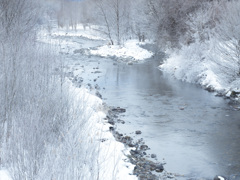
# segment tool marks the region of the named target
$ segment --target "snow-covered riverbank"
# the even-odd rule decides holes
[[[98,27],[93,26],[92,29],[83,30],[83,26],[79,25],[77,31],[73,30],[58,29],[56,28],[52,30],[51,35],[52,39],[46,39],[48,33],[45,31],[41,32],[45,37],[40,39],[40,41],[45,42],[50,42],[57,45],[61,46],[62,51],[66,53],[78,53],[77,49],[82,49],[82,53],[86,55],[92,55],[104,57],[112,57],[118,60],[123,61],[127,63],[140,62],[152,57],[153,53],[141,47],[141,46],[153,43],[147,39],[146,42],[140,42],[136,39],[127,40],[123,45],[109,45],[104,34],[98,31]],[[79,44],[78,42],[74,41],[67,41],[63,39],[56,37],[60,37],[79,38],[85,38],[89,40],[96,41],[102,41],[103,43],[99,46],[94,48],[90,48],[83,44]]]
[[[218,95],[222,95],[233,98],[237,100],[239,99],[238,94],[240,91],[240,79],[236,78],[232,75],[234,70],[235,63],[233,61],[232,63],[225,61],[224,57],[220,54],[216,53],[214,44],[195,43],[188,46],[183,46],[181,50],[175,51],[168,50],[167,53],[169,55],[163,63],[163,64],[159,66],[161,70],[170,74],[174,77],[178,79],[186,82],[198,84],[211,91],[216,91]],[[229,69],[225,68],[226,63]],[[228,51],[226,48],[226,52]]]
[[[138,40],[127,40],[124,45],[120,46],[121,45],[105,45],[93,50],[90,50],[90,54],[94,55],[98,55],[104,57],[113,57],[113,56],[124,61],[131,62],[135,62],[142,61],[144,60],[152,57],[153,53],[142,48],[140,46],[151,42],[138,42]]]
[[[76,132],[79,132],[77,139],[79,139],[80,146],[85,153],[82,158],[85,158],[85,164],[82,171],[81,179],[91,179],[96,176],[100,179],[108,180],[113,179],[137,179],[137,177],[132,175],[133,171],[134,165],[130,164],[126,156],[129,152],[123,144],[116,141],[110,130],[110,125],[105,119],[107,111],[103,105],[103,101],[92,92],[84,86],[80,88],[67,78],[66,80],[69,88],[69,93],[75,97],[72,103],[76,105],[76,108],[80,108],[83,109],[82,114],[77,114],[81,117],[76,116],[76,122],[73,122],[72,126],[73,130],[69,131],[67,140],[71,141],[71,137],[76,136]],[[84,48],[86,48],[81,46],[88,46],[77,42],[66,40],[73,38],[77,39],[78,37],[88,39],[88,41],[103,41],[103,38],[96,36],[97,32],[93,30],[85,30],[80,28],[78,31],[53,30],[52,35],[48,37],[47,33],[42,33],[45,35],[41,39],[42,42],[49,43],[58,46],[59,53],[63,55],[62,60],[64,65],[67,65],[64,68],[65,73],[76,73],[75,71],[71,72],[68,69],[69,65],[67,61],[68,55],[74,55],[74,50]],[[84,121],[84,127],[81,126],[81,121]],[[79,77],[81,75],[81,71],[77,71]],[[73,152],[79,152],[75,148]],[[90,169],[95,169],[94,172]],[[73,144],[78,142],[76,140]]]
[[[83,145],[86,149],[84,158],[86,158],[84,167],[81,179],[85,179],[87,180],[93,178],[93,173],[98,176],[99,179],[104,179],[108,180],[115,179],[121,180],[126,178],[131,179],[136,179],[136,176],[131,175],[133,170],[133,165],[127,162],[126,163],[126,159],[125,152],[127,155],[127,150],[122,143],[116,141],[112,134],[109,130],[110,125],[105,119],[106,115],[106,111],[104,108],[102,100],[96,96],[91,94],[86,88],[76,88],[69,80],[70,94],[74,95],[76,102],[73,102],[76,106],[84,109],[81,117],[76,117],[76,121],[72,127],[74,131],[69,131],[69,136],[68,140],[71,142],[72,137],[77,140],[78,139],[79,143]],[[85,129],[81,127],[81,122],[79,122],[79,118],[86,121]],[[97,172],[91,172],[92,165],[97,168]],[[73,152],[79,152],[76,148]],[[78,133],[75,132],[79,132],[79,136],[75,137]],[[69,154],[69,156],[74,156],[74,154]]]

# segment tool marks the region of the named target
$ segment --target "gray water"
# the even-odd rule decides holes
[[[78,55],[69,55],[69,63],[73,65],[72,67],[84,66],[84,73],[80,75],[84,78],[84,84],[90,83],[93,87],[98,83],[104,101],[110,106],[118,106],[127,109],[126,113],[122,114],[120,118],[126,122],[125,124],[117,124],[117,129],[119,132],[134,136],[134,139],[143,138],[146,143],[151,149],[148,153],[153,153],[157,155],[159,161],[166,163],[165,168],[166,171],[183,175],[184,177],[178,179],[188,179],[192,177],[196,179],[212,179],[215,175],[220,174],[228,176],[240,173],[240,112],[235,110],[228,104],[228,100],[221,97],[216,97],[214,93],[211,93],[194,84],[190,84],[179,81],[162,72],[157,68],[162,60],[160,56],[150,59],[143,63],[131,65],[128,65],[109,58],[89,57]],[[133,134],[137,130],[141,130],[143,134],[139,135]],[[95,74],[96,70],[101,72]]]

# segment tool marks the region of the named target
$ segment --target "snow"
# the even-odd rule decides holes
[[[99,36],[102,36],[95,28],[97,28],[96,26],[94,29],[88,29],[84,30],[84,29],[80,24],[76,30],[67,29],[69,30],[63,29],[53,29],[51,33],[52,36],[64,36],[77,37],[81,37],[93,40],[107,40],[104,38]]]
[[[85,107],[85,116],[90,117],[88,120],[89,126],[91,125],[90,130],[87,141],[92,143],[97,142],[98,147],[96,147],[98,152],[98,158],[97,163],[98,161],[99,175],[100,179],[109,180],[115,179],[118,180],[123,180],[125,179],[134,180],[138,178],[136,176],[130,175],[133,171],[134,165],[130,164],[127,159],[125,155],[128,151],[122,143],[116,141],[112,134],[109,130],[110,124],[105,121],[106,114],[104,113],[104,109],[102,105],[102,100],[94,95],[91,94],[88,89],[75,87],[70,81],[68,81],[70,89],[70,93],[75,95],[75,99],[77,102],[82,101],[82,103]],[[87,174],[82,178],[86,179],[91,179],[91,174]]]
[[[179,51],[173,50],[168,50],[167,53],[169,56],[164,62],[163,64],[158,67],[163,71],[170,74],[177,79],[187,82],[192,83],[199,84],[204,87],[218,92],[229,97],[232,91],[240,92],[240,82],[239,78],[232,80],[233,76],[226,73],[227,70],[223,67],[226,63],[231,68],[237,66],[232,62],[226,62],[226,59],[219,53],[214,49],[216,45],[212,42],[200,43],[196,42],[188,46],[183,46]],[[227,47],[225,51],[228,51]]]
[[[8,171],[6,170],[0,170],[0,180],[12,180],[12,178],[10,176]]]
[[[105,57],[111,56],[115,56],[121,59],[133,59],[133,61],[141,61],[152,57],[153,53],[144,49],[140,47],[140,45],[144,45],[146,43],[139,43],[138,40],[127,40],[124,44],[123,46],[117,45],[105,45],[100,47],[95,50],[90,50],[90,54],[95,55],[99,55]]]
[[[224,180],[226,179],[220,176],[216,176],[220,179],[218,180]]]

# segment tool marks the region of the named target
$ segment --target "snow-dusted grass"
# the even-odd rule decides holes
[[[61,140],[54,146],[51,144],[48,145],[45,161],[46,166],[42,168],[37,179],[44,179],[47,175],[51,175],[53,179],[79,179],[83,180],[96,179],[112,180],[113,179],[119,180],[128,179],[137,179],[137,176],[130,175],[133,171],[133,165],[127,162],[127,158],[124,154],[128,152],[122,143],[116,141],[109,129],[110,125],[104,119],[106,115],[103,108],[101,99],[92,94],[85,87],[79,88],[75,87],[68,79],[64,85],[64,92],[67,92],[71,110],[70,115],[60,138]],[[93,37],[91,30],[78,29],[77,32],[71,30],[67,32],[63,30],[53,30],[50,37],[47,33],[41,32],[44,37],[39,40],[48,43],[58,45],[60,47],[55,49],[64,52],[70,52],[69,50],[79,49],[81,48],[79,43],[74,41],[79,36],[94,40],[98,40],[102,39]]]
[[[152,57],[153,53],[148,51],[147,50],[140,47],[140,45],[144,45],[146,43],[139,43],[138,40],[127,40],[124,45],[118,46],[120,45],[106,45],[102,46],[95,50],[90,50],[90,54],[95,55],[99,55],[104,57],[113,56],[114,56],[121,59],[128,59],[134,61],[141,61],[146,59]]]
[[[36,159],[38,163],[38,167],[37,171],[32,172],[31,161],[35,159],[30,159],[29,152],[24,149],[17,151],[19,153],[18,158],[24,158],[23,162],[18,159],[14,160],[14,163],[9,163],[6,170],[0,170],[0,180],[11,180],[10,176],[14,179],[28,179],[29,177],[33,177],[37,180],[47,179],[45,180],[60,179],[79,179],[83,180],[96,179],[113,180],[111,179],[122,180],[126,179],[133,180],[137,179],[137,176],[130,175],[133,171],[133,165],[126,161],[127,157],[123,154],[127,151],[122,143],[116,141],[109,129],[110,125],[104,120],[106,116],[104,108],[102,104],[102,100],[89,92],[86,88],[76,88],[67,78],[63,85],[62,94],[67,101],[65,104],[69,110],[68,111],[68,115],[61,126],[54,128],[58,129],[58,136],[53,136],[51,141],[47,140],[42,148],[44,153],[40,159]],[[16,144],[17,148],[20,144]]]
[[[71,85],[71,89],[70,90],[71,94],[75,94],[75,99],[77,103],[81,102],[84,113],[82,116],[88,117],[86,126],[88,130],[87,131],[83,140],[80,140],[81,143],[85,143],[86,147],[89,144],[94,144],[96,145],[95,150],[98,154],[97,159],[92,159],[96,162],[92,163],[95,164],[99,172],[98,173],[99,179],[110,180],[114,179],[118,180],[129,179],[137,179],[136,176],[131,176],[133,169],[133,165],[124,161],[128,158],[124,154],[125,151],[126,153],[126,149],[122,143],[116,141],[112,134],[109,130],[110,124],[103,119],[106,117],[102,104],[102,100],[94,95],[90,94],[89,91],[84,88],[77,88]],[[83,178],[87,180],[92,178],[92,173],[85,173]],[[91,167],[86,168],[87,166],[84,167],[89,170]],[[79,133],[83,135],[85,133]],[[83,138],[81,136],[78,138]],[[90,147],[95,148],[93,147],[90,145]]]
[[[48,175],[51,175],[53,179],[79,179],[83,180],[96,179],[113,180],[111,179],[121,180],[126,178],[136,180],[136,176],[129,175],[133,170],[133,165],[124,161],[126,158],[123,153],[125,149],[124,145],[116,141],[109,130],[109,124],[104,119],[106,115],[103,108],[101,99],[90,93],[87,89],[74,87],[74,86],[68,79],[64,87],[67,90],[70,97],[72,106],[71,111],[72,116],[69,119],[66,127],[67,131],[63,131],[62,136],[62,141],[56,146],[49,145],[48,151],[46,154],[46,163],[50,167],[44,167],[40,173],[39,180],[42,179]]]
[[[186,82],[199,84],[206,88],[208,88],[229,96],[232,91],[240,92],[240,78],[234,78],[232,74],[233,68],[230,67],[236,67],[236,64],[234,62],[228,61],[220,54],[217,48],[216,48],[219,42],[215,42],[197,43],[197,42],[187,46],[183,46],[180,50],[176,51],[168,51],[169,56],[162,65],[159,66],[160,69],[168,73],[169,73],[173,76],[178,79]],[[226,47],[225,52],[229,52]],[[225,68],[226,64],[229,69]]]

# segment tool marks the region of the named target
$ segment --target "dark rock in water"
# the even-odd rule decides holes
[[[158,164],[156,167],[156,172],[163,172],[164,168],[162,164]]]
[[[215,176],[213,180],[229,180],[227,178],[223,176],[217,176],[219,175]]]
[[[98,96],[101,100],[102,98],[102,96],[97,90],[95,94],[97,95],[95,96]]]
[[[123,124],[125,124],[125,121],[118,119],[117,122]]]
[[[92,88],[92,85],[90,83],[86,84],[90,87],[88,88]]]
[[[146,145],[141,145],[140,147],[140,151],[141,150],[145,151],[149,149],[150,148]]]
[[[240,92],[232,91],[230,97],[235,98],[239,96],[240,94]]]
[[[114,120],[110,119],[108,121],[109,124],[114,125],[115,125],[115,124]]]
[[[125,136],[123,137],[122,137],[118,140],[121,142],[129,146],[130,147],[135,147],[135,143],[133,143],[133,139],[129,136]]]
[[[130,136],[126,136],[122,138],[122,142],[125,143],[129,142],[133,140]]]
[[[210,92],[214,92],[214,88],[211,86],[209,86],[205,88],[206,90]]]
[[[182,110],[186,109],[183,107],[178,108],[181,110]]]
[[[152,174],[139,174],[138,179],[141,180],[158,180],[159,179],[156,175]]]
[[[131,147],[135,147],[135,143],[134,145],[131,141],[129,144],[128,142],[128,146]]]
[[[142,133],[140,130],[138,130],[134,133],[138,135]]]
[[[126,112],[126,109],[118,107],[117,108],[113,108],[112,111],[120,113],[122,113]]]
[[[111,131],[114,131],[114,127],[109,127],[110,132]]]
[[[139,155],[141,153],[139,151],[135,150],[130,150],[130,154],[133,156]]]
[[[156,154],[151,154],[151,158],[156,158]]]
[[[100,88],[98,84],[96,84],[95,87],[95,89],[99,90]]]

